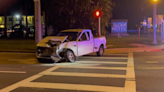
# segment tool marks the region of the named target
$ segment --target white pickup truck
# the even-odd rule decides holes
[[[62,59],[63,59],[70,62],[75,62],[76,58],[80,56],[81,56],[95,52],[97,52],[97,56],[99,56],[103,55],[104,51],[104,50],[106,47],[106,40],[105,36],[98,37],[94,38],[92,34],[91,30],[87,29],[70,29],[68,30],[64,30],[60,32],[57,36],[48,36],[46,37],[37,44],[37,53],[36,51],[38,61],[42,63],[42,62],[46,62],[46,61],[50,60],[53,62],[58,61]]]

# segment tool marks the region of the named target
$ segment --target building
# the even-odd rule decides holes
[[[16,24],[20,24],[20,15],[16,15],[14,16],[7,16],[7,29],[10,28]],[[31,15],[27,16],[28,24],[28,28],[34,27],[35,19],[34,21],[34,16],[29,16]],[[5,17],[4,16],[0,16],[0,28],[5,28]],[[22,17],[22,25],[26,26],[26,17],[24,14]],[[43,20],[43,16],[41,16],[41,23],[44,24]]]

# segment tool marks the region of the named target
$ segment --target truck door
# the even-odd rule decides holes
[[[89,32],[86,32],[87,37],[88,35],[88,43],[89,41],[88,45],[89,44],[87,48],[88,48],[88,52],[91,53],[95,52],[94,51],[94,42],[92,34],[91,36],[92,33],[88,31]]]
[[[78,56],[86,55],[87,54],[91,52],[91,50],[93,51],[93,49],[91,49],[90,51],[90,49],[91,45],[90,47],[90,41],[88,37],[86,32],[83,32],[79,38],[78,45]]]

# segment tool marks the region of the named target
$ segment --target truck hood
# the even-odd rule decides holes
[[[68,36],[48,36],[46,37],[40,41],[37,45],[39,47],[48,47],[47,43],[49,40],[54,41],[60,41],[62,43],[66,40]]]

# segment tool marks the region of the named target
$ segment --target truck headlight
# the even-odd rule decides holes
[[[47,46],[47,47],[51,47],[48,43]]]

